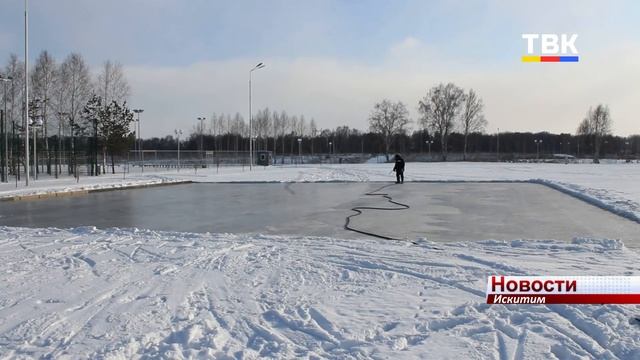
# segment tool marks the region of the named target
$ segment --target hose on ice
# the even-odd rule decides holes
[[[347,230],[370,236],[387,240],[403,240],[405,239],[396,238],[361,230],[354,228],[350,225],[351,218],[361,215],[364,210],[377,210],[390,211],[405,210],[410,208],[410,206],[393,200],[393,198],[387,193],[378,193],[382,190],[396,184],[387,184],[375,190],[365,193],[368,196],[381,196],[387,199],[388,202],[398,206],[396,207],[383,207],[357,206],[350,209],[356,213],[346,216],[344,228]]]

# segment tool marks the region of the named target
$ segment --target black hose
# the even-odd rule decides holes
[[[395,184],[388,184],[375,190],[365,193],[365,195],[370,196],[381,196],[387,199],[389,202],[398,206],[393,208],[361,206],[352,208],[350,209],[356,213],[346,217],[345,222],[344,229],[366,235],[382,239],[389,240],[396,240],[401,241],[405,239],[394,238],[387,236],[356,229],[350,226],[350,219],[361,214],[362,214],[362,210],[389,210],[393,211],[398,210],[405,210],[410,208],[410,206],[393,200],[391,196],[387,193],[377,193],[379,191]]]

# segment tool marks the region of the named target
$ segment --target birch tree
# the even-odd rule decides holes
[[[53,57],[45,50],[41,52],[35,63],[34,71],[31,74],[31,81],[34,97],[43,100],[42,110],[43,122],[43,128],[42,135],[44,140],[45,150],[47,157],[47,174],[51,175],[51,166],[52,158],[49,146],[49,114],[50,104],[54,95],[54,90],[57,74],[57,66]]]
[[[429,128],[440,136],[442,160],[446,162],[448,151],[447,147],[448,143],[448,138],[454,127],[454,122],[460,111],[461,105],[465,99],[465,95],[463,90],[452,83],[444,85],[442,83],[431,88],[427,94],[419,103],[418,109],[422,116],[421,120],[424,126]]]
[[[59,87],[60,94],[59,98],[61,102],[59,105],[61,112],[65,113],[65,117],[69,119],[72,138],[71,147],[73,161],[70,164],[70,170],[75,175],[76,168],[74,132],[76,129],[76,125],[80,119],[83,108],[88,101],[91,94],[91,82],[88,68],[84,60],[80,54],[71,53],[60,66],[59,75]]]
[[[577,131],[578,135],[585,135],[593,137],[595,146],[593,162],[595,163],[599,163],[601,145],[603,137],[612,133],[611,132],[612,122],[608,106],[600,104],[594,108],[590,108],[585,117],[580,124]]]
[[[108,60],[103,65],[97,79],[96,93],[101,95],[103,102],[103,106],[109,106],[114,101],[121,103],[125,102],[128,98],[130,94],[130,87],[125,77],[122,64]]]
[[[380,102],[375,104],[372,112],[369,117],[370,130],[381,135],[383,139],[385,147],[385,153],[387,161],[389,161],[389,154],[394,135],[396,135],[405,133],[410,120],[408,117],[408,111],[402,101],[395,102],[385,99]]]
[[[7,97],[7,101],[11,104],[8,110],[8,120],[18,125],[22,124],[23,120],[23,109],[22,102],[23,104],[24,86],[24,63],[20,60],[16,54],[11,54],[7,63],[4,74],[13,79],[7,88],[8,92]]]
[[[468,144],[468,137],[470,133],[479,132],[483,131],[487,124],[487,122],[482,112],[484,105],[482,99],[480,99],[473,89],[470,89],[464,100],[463,105],[462,113],[460,118],[461,126],[460,126],[464,136],[464,141],[463,160],[466,160]]]

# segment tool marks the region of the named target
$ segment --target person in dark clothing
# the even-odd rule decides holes
[[[397,179],[396,184],[405,182],[404,181],[404,173],[405,163],[403,158],[398,154],[396,154],[395,157],[395,164],[393,169],[396,173],[396,177]]]

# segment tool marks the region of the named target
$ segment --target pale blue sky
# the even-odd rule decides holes
[[[240,57],[333,57],[351,59],[375,64],[389,47],[407,37],[414,37],[435,48],[445,56],[484,62],[510,62],[510,53],[520,51],[522,45],[518,36],[523,32],[576,32],[581,34],[581,45],[586,45],[590,34],[598,34],[598,40],[619,41],[640,37],[640,27],[637,23],[640,12],[640,1],[589,2],[585,1],[546,2],[488,1],[427,1],[423,0],[369,1],[358,0],[348,1],[325,0],[311,1],[281,0],[268,1],[152,0],[31,0],[31,46],[33,50],[47,48],[60,58],[71,51],[81,51],[91,63],[101,63],[105,58],[116,57],[124,63],[135,65],[181,65],[210,60],[223,60]],[[22,22],[23,0],[1,0],[0,29],[3,51],[22,52]]]
[[[367,115],[376,99],[384,97],[406,101],[416,118],[415,103],[437,81],[455,81],[459,86],[477,88],[486,99],[488,120],[495,127],[517,130],[575,131],[575,124],[592,103],[599,101],[610,103],[619,133],[640,132],[630,104],[637,101],[638,90],[630,80],[640,78],[640,73],[627,63],[640,53],[640,2],[636,1],[381,1],[312,1],[100,0],[30,0],[30,51],[33,58],[43,49],[49,49],[59,61],[72,51],[81,52],[94,68],[109,58],[125,64],[133,89],[132,101],[143,103],[149,110],[145,115],[159,119],[158,132],[170,132],[178,118],[189,118],[197,113],[246,111],[243,67],[261,60],[269,63],[262,72],[264,97],[257,88],[257,105],[304,113],[329,127],[344,124],[365,129]],[[560,65],[521,64],[519,58],[526,49],[521,33],[577,33],[581,64]],[[3,62],[11,52],[23,54],[23,0],[0,0],[0,56]],[[157,89],[159,79],[175,82],[190,98]],[[207,83],[182,82],[195,68],[209,76]],[[536,93],[534,100],[514,96],[513,88],[529,88]],[[166,97],[181,99],[180,104],[162,111]],[[332,91],[305,91],[301,86],[332,88]],[[489,109],[506,101],[513,105],[506,109]],[[546,86],[557,89],[545,98]],[[616,89],[616,96],[597,89]],[[557,117],[541,124],[539,118]],[[539,109],[547,101],[550,109]],[[229,74],[237,74],[238,82]]]

